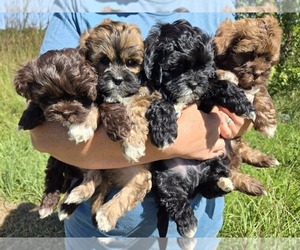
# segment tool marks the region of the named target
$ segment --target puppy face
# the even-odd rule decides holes
[[[280,48],[282,35],[282,31],[277,20],[274,17],[269,16],[255,19],[249,18],[242,19],[234,22],[227,20],[220,25],[214,38],[215,52],[216,57],[215,58],[218,68],[222,69],[229,70],[236,74],[239,79],[239,84],[241,88],[250,89],[253,85],[265,84],[270,74],[271,67],[278,62],[280,55]]]
[[[205,92],[208,85],[208,79],[214,73],[213,66],[213,49],[211,45],[210,37],[199,29],[191,26],[191,24],[184,20],[179,20],[171,24],[159,24],[152,28],[145,42],[146,47],[145,51],[144,66],[145,74],[149,80],[149,84],[162,93],[163,97],[172,103],[182,102],[188,104],[198,100],[200,95]]]
[[[87,60],[91,62],[92,66],[96,69],[99,75],[98,90],[101,100],[107,102],[120,102],[123,98],[131,95],[137,92],[141,84],[140,75],[142,68],[144,53],[144,43],[139,29],[137,26],[128,24],[121,22],[117,22],[106,19],[100,24],[83,35],[80,42],[80,46],[85,50]]]
[[[85,116],[89,111],[90,107],[97,97],[96,87],[98,80],[98,76],[91,66],[87,63],[83,54],[77,49],[52,50],[45,53],[34,60],[30,61],[18,70],[14,79],[14,85],[17,93],[37,104],[43,109],[45,118],[50,121],[62,122],[65,126],[77,122],[82,122]]]

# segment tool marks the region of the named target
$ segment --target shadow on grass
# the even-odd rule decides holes
[[[64,237],[63,223],[58,220],[57,212],[48,217],[40,220],[36,205],[32,203],[21,203],[15,208],[8,210],[6,216],[3,221],[2,225],[0,225],[0,237]]]

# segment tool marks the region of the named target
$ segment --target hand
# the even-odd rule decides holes
[[[246,118],[238,116],[233,113],[229,112],[226,108],[220,107],[214,109],[214,112],[217,112],[220,118],[220,134],[223,138],[228,139],[232,139],[239,136],[243,135],[245,133],[250,130],[253,125],[252,121]]]
[[[165,155],[171,156],[167,158],[179,157],[186,158],[192,158],[196,159],[203,160],[215,157],[220,155],[224,152],[225,144],[224,139],[221,139],[219,130],[220,120],[219,116],[216,112],[212,112],[208,114],[198,110],[197,105],[191,105],[183,110],[183,111],[177,122],[178,124],[178,136],[174,143],[168,148],[164,150]]]

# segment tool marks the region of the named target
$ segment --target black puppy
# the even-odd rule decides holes
[[[149,122],[149,132],[152,143],[160,148],[164,148],[173,143],[177,136],[177,120],[183,108],[197,102],[199,109],[209,113],[214,105],[226,107],[231,112],[254,119],[255,115],[253,106],[247,99],[243,91],[234,84],[225,80],[219,80],[215,74],[214,53],[211,37],[198,28],[193,26],[185,20],[179,20],[171,24],[158,24],[152,28],[145,42],[146,47],[144,61],[145,73],[148,79],[148,85],[162,94],[162,99],[152,102],[146,115]],[[185,237],[193,237],[197,228],[197,220],[189,203],[189,198],[193,198],[197,193],[209,198],[226,194],[234,189],[230,179],[229,162],[227,157],[219,157],[214,159],[202,162],[177,159],[162,161],[152,164],[153,180],[153,186],[160,206],[158,225],[160,236],[165,236],[168,218],[167,213],[176,222],[179,233]]]

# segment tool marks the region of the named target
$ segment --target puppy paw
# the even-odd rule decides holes
[[[74,124],[69,127],[68,135],[70,140],[77,142],[75,143],[85,142],[89,140],[93,135],[94,134],[94,130],[91,126],[87,126],[84,124]]]
[[[255,161],[250,162],[251,165],[262,168],[266,168],[274,166],[276,166],[280,165],[280,163],[276,158],[269,156],[265,154],[258,156],[255,160]]]
[[[58,212],[58,217],[60,221],[63,221],[65,219],[69,219],[73,213],[76,209],[78,205],[76,204],[66,204],[62,203],[59,207]]]
[[[45,218],[52,214],[54,210],[52,209],[54,208],[49,208],[43,207],[38,210],[40,218],[41,219]]]
[[[218,187],[224,191],[225,192],[230,192],[234,190],[234,186],[230,178],[225,177],[221,177],[218,181],[217,183]]]
[[[253,122],[254,122],[256,118],[256,114],[255,111],[250,111],[248,112],[247,112],[243,114],[242,115],[242,116],[247,118]]]
[[[258,131],[263,135],[267,136],[269,138],[275,137],[274,136],[277,126],[275,125],[273,126],[267,126],[260,128],[254,128]]]
[[[68,213],[64,211],[60,211],[58,214],[58,217],[60,221],[62,221],[66,219],[69,219],[70,217]]]
[[[177,229],[179,233],[182,237],[189,238],[193,238],[197,230],[197,219],[195,218],[190,218],[191,220],[183,222],[185,223],[180,223],[180,221],[177,225]]]
[[[124,154],[128,161],[129,160],[131,162],[138,162],[141,157],[145,155],[145,147],[144,145],[142,146],[126,145],[128,146],[124,146],[123,149]]]
[[[170,103],[164,100],[155,100],[150,106],[146,113],[146,117],[149,122],[149,132],[150,138],[152,143],[159,148],[163,149],[169,146],[174,143],[174,142],[177,137],[177,113],[174,106]]]
[[[79,204],[89,199],[89,198],[93,195],[84,191],[85,187],[77,186],[79,187],[74,188],[68,196],[67,199],[63,202],[66,204]]]
[[[102,231],[107,232],[111,230],[115,227],[116,223],[117,222],[114,222],[110,221],[108,217],[106,216],[102,210],[103,209],[101,209],[97,211],[95,218],[98,229]]]
[[[237,188],[235,189],[245,194],[253,196],[266,196],[267,194],[267,192],[264,187],[262,183],[255,179],[249,176],[241,182],[234,186]]]
[[[195,238],[177,238],[177,243],[180,248],[180,249],[187,250],[191,250],[195,249],[195,247],[197,243],[197,239]]]

